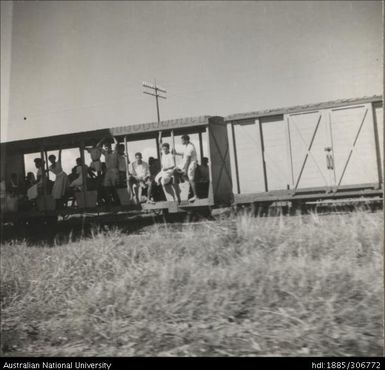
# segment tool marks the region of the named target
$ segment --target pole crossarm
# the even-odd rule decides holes
[[[167,92],[164,88],[160,88],[162,87],[156,85],[156,82],[155,85],[149,84],[151,83],[143,82],[142,81],[142,86],[145,87],[155,90],[161,91],[162,92],[167,93]]]
[[[144,94],[146,94],[161,98],[166,99],[167,99],[167,98],[161,95],[154,94],[149,92],[143,91]]]
[[[159,98],[166,99],[166,97],[159,94],[158,91],[165,93],[167,92],[166,90],[156,85],[156,79],[154,85],[150,84],[146,82],[142,82],[142,86],[150,89],[154,90],[154,94],[153,92],[143,91],[143,93],[149,95],[154,96],[156,101],[157,117],[158,125],[160,122],[159,104],[158,100]]]

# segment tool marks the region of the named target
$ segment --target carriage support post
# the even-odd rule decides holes
[[[129,178],[130,174],[129,169],[129,158],[128,149],[127,138],[128,137],[124,136],[124,143],[126,155],[125,157],[126,165],[126,186],[127,190],[130,200],[133,198],[131,190],[129,183]]]
[[[84,141],[81,141],[80,146],[80,154],[82,165],[82,175],[83,181],[81,189],[84,203],[84,208],[88,207],[87,206],[86,200],[87,180],[87,173],[85,168],[85,164],[84,147],[85,149]]]
[[[373,122],[374,139],[375,143],[376,159],[377,164],[378,180],[378,189],[380,189],[383,182],[382,166],[379,140],[378,129],[378,124],[377,119],[373,105],[373,103],[370,103],[369,108],[370,106],[371,115]]]
[[[43,146],[41,149],[41,153],[42,169],[41,167],[42,175],[43,200],[44,208],[44,213],[46,213],[47,207],[47,201],[46,197],[47,193],[47,183],[49,178],[48,171],[48,163],[47,159],[45,162],[44,157],[44,152],[46,157],[47,157],[47,153],[45,152]],[[47,170],[46,168],[47,166]]]

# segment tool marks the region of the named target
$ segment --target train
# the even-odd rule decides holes
[[[368,199],[383,200],[384,184],[384,128],[382,95],[367,97],[332,101],[313,104],[221,116],[199,116],[56,135],[1,143],[1,179],[3,184],[25,180],[32,157],[40,158],[44,166],[48,166],[47,155],[59,150],[78,154],[84,164],[88,160],[86,148],[92,147],[104,137],[112,137],[125,145],[127,156],[131,160],[135,151],[142,151],[160,161],[160,144],[167,141],[173,149],[180,144],[180,136],[188,134],[195,145],[199,163],[206,157],[208,161],[209,179],[194,202],[188,202],[190,187],[189,182],[175,181],[159,188],[154,202],[134,202],[127,186],[116,189],[119,197],[118,204],[106,204],[100,201],[97,187],[86,181],[80,189],[69,196],[59,210],[45,181],[34,202],[7,194],[7,188],[1,190],[1,223],[29,222],[37,220],[65,218],[74,215],[91,215],[121,213],[153,213],[177,214],[205,210],[209,212],[214,208],[247,206],[266,207],[273,205],[284,205],[294,209],[305,204],[314,204],[351,199]],[[42,176],[49,177],[47,167]]]

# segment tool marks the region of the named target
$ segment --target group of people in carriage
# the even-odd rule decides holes
[[[112,137],[115,145],[113,150],[111,140],[107,141],[107,137],[99,141],[95,146],[85,148],[91,156],[91,162],[88,167],[81,158],[76,158],[76,164],[68,175],[63,171],[62,160],[62,151],[60,149],[57,157],[53,154],[48,156],[49,166],[46,170],[43,158],[35,158],[36,175],[32,172],[28,172],[23,182],[19,182],[16,174],[12,174],[7,189],[12,196],[27,200],[31,205],[46,188],[46,194],[51,194],[56,203],[56,209],[61,209],[67,204],[69,199],[74,199],[73,194],[84,189],[97,191],[97,205],[119,205],[120,201],[117,190],[125,187],[133,197],[133,201],[138,204],[144,201],[148,203],[154,203],[165,198],[162,188],[168,184],[183,182],[188,182],[190,186],[189,201],[193,202],[198,198],[207,198],[209,178],[208,158],[203,157],[200,166],[198,163],[196,150],[188,135],[182,135],[183,152],[179,153],[170,147],[168,143],[161,143],[161,156],[160,161],[150,156],[147,163],[143,160],[141,151],[135,154],[135,160],[130,163],[124,144],[118,142],[115,137]],[[182,164],[177,166],[175,156],[182,156]],[[55,175],[55,180],[50,182],[47,170]],[[101,160],[103,155],[105,161]]]

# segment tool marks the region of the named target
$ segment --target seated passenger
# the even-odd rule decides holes
[[[68,175],[68,179],[70,183],[70,184],[78,177],[77,172],[77,165],[76,165],[71,169],[71,173]]]
[[[196,176],[197,182],[204,183],[209,182],[209,172],[208,159],[207,157],[203,157],[202,160],[202,162],[200,166],[198,166]]]
[[[76,167],[73,169],[75,169],[76,177],[70,184],[69,186],[78,190],[81,190],[83,183],[84,185],[83,176],[83,168],[85,169],[85,173],[88,174],[88,166],[84,164],[83,165],[81,158],[77,158],[76,161]]]
[[[129,185],[134,195],[136,200],[139,204],[139,187],[143,189],[151,185],[150,173],[148,164],[142,160],[142,154],[139,152],[135,154],[136,160],[131,164],[131,168],[129,180]]]
[[[149,157],[148,163],[149,165],[150,175],[154,180],[156,176],[160,171],[161,169],[161,167],[158,159],[156,159],[153,157]]]
[[[33,172],[28,172],[26,177],[25,180],[25,184],[27,189],[34,185],[36,183],[35,174],[34,176]]]
[[[196,181],[197,193],[199,198],[206,198],[208,195],[210,177],[209,173],[208,158],[203,156],[201,165],[198,166],[196,172]]]
[[[170,151],[170,147],[168,143],[163,143],[162,146],[161,169],[161,170],[157,175],[155,178],[155,182],[159,185],[164,185],[168,184],[171,180],[174,173],[175,167],[176,169],[174,157],[171,153]]]
[[[163,200],[163,190],[159,187],[153,186],[155,181],[156,175],[160,172],[161,168],[160,164],[159,159],[155,159],[154,157],[149,157],[148,164],[149,162],[150,180],[151,184],[150,184],[148,189],[147,192],[148,199],[148,203],[154,203],[155,200],[160,201],[158,200]],[[155,185],[157,185],[156,182]]]

